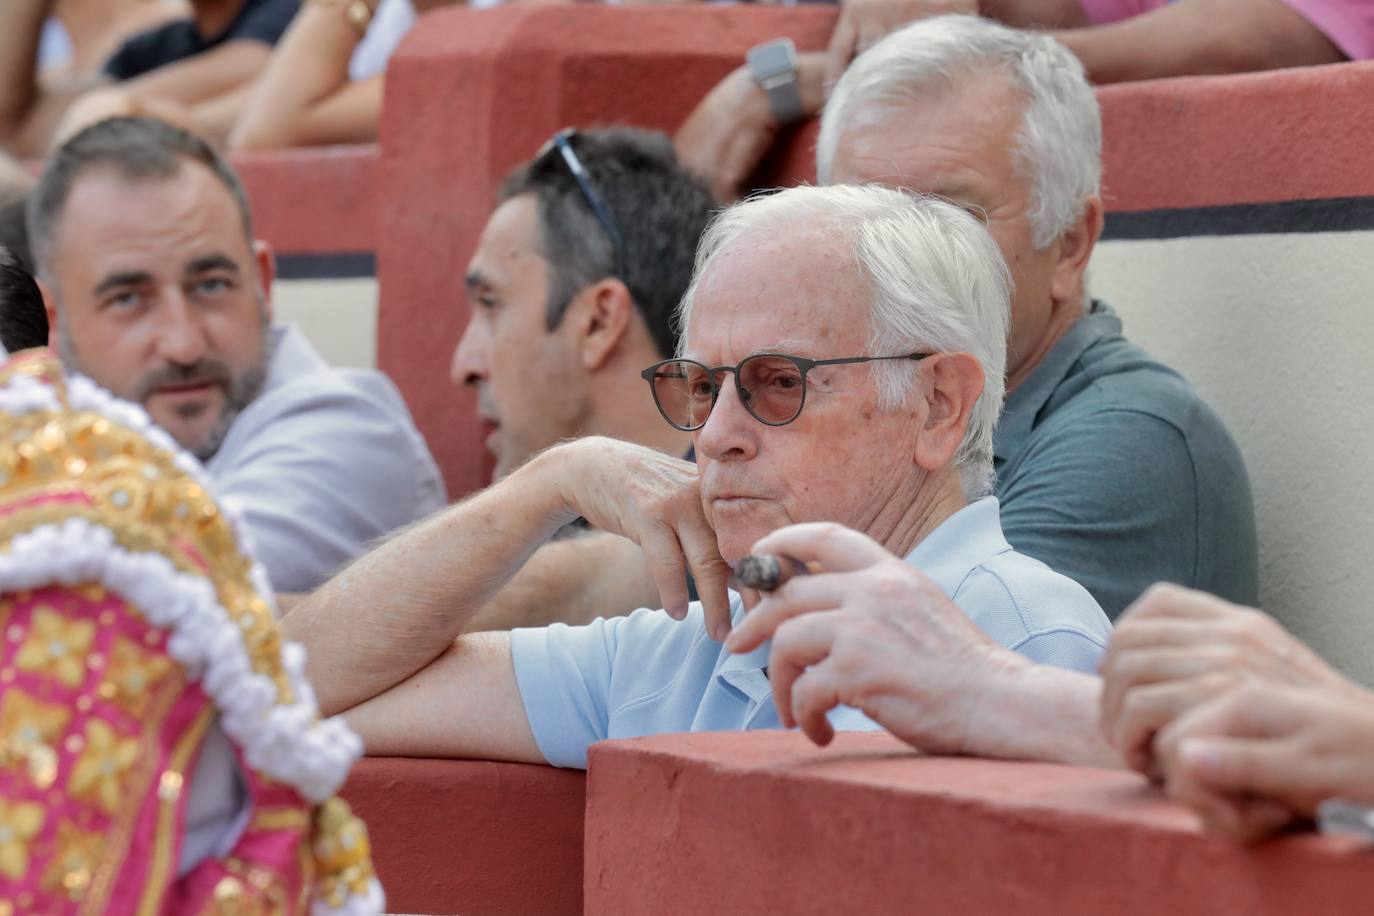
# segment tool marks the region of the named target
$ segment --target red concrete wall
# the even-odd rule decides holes
[[[380,149],[373,144],[244,154],[233,157],[232,164],[243,180],[251,202],[257,236],[270,242],[277,251],[290,254],[360,252],[375,252],[377,236]]]
[[[778,35],[790,35],[802,49],[823,48],[835,14],[833,8],[721,8],[668,9],[589,6],[520,6],[487,11],[445,10],[430,14],[397,51],[388,73],[383,125],[382,200],[378,270],[381,283],[378,360],[404,393],[455,497],[486,483],[482,446],[474,432],[474,399],[450,384],[447,367],[468,313],[462,289],[465,267],[505,173],[532,155],[561,126],[618,123],[673,129],[716,82],[741,62],[748,47]]]
[[[1251,850],[1200,834],[1190,813],[1164,800],[1138,776],[1120,772],[951,758],[923,758],[886,734],[841,735],[831,749],[817,749],[795,732],[669,736],[601,744],[591,750],[585,852],[585,909],[588,914],[808,913],[901,914],[1006,913],[1021,916],[1134,916],[1138,914],[1352,914],[1369,912],[1369,849],[1352,841],[1306,836],[1279,839]]]
[[[580,913],[585,779],[581,772],[520,764],[369,757],[357,765],[342,793],[368,825],[378,874],[387,893],[388,913],[479,913],[488,916],[535,913],[552,915]]]

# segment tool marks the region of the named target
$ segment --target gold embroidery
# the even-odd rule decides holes
[[[97,689],[100,696],[117,704],[134,717],[141,717],[153,688],[172,671],[173,666],[169,658],[144,651],[130,639],[120,636],[115,639],[104,679]]]
[[[45,815],[41,805],[25,802],[7,802],[0,799],[0,873],[16,881],[24,876],[29,866],[29,844],[39,833],[45,821]]]
[[[20,670],[48,675],[70,689],[81,685],[86,675],[85,661],[96,632],[94,623],[88,620],[70,620],[50,607],[40,605],[34,609],[29,634],[16,656],[15,663]]]
[[[68,789],[73,798],[88,801],[93,800],[107,815],[114,815],[118,809],[124,777],[137,758],[139,751],[139,739],[135,737],[121,737],[107,722],[93,718],[87,724],[85,735],[86,748],[73,767]]]
[[[309,829],[311,822],[310,811],[304,807],[296,808],[263,808],[254,813],[250,826],[250,830],[270,832],[295,830],[303,833]]]
[[[319,809],[316,815],[313,849],[319,872],[319,883],[322,899],[335,908],[341,907],[349,894],[365,895],[374,876],[370,853],[370,843],[365,825],[352,812],[348,804],[340,798],[334,797],[326,801]]]
[[[65,893],[70,900],[77,901],[83,897],[102,853],[104,844],[102,834],[80,830],[68,822],[58,825],[57,854],[46,870],[42,879],[43,888],[53,893]]]
[[[25,768],[30,779],[38,789],[48,789],[55,780],[57,773],[57,756],[54,746],[62,736],[71,716],[70,712],[61,706],[39,702],[19,688],[8,688],[0,702],[0,766],[8,769]]]
[[[161,910],[164,895],[168,888],[173,861],[173,846],[177,839],[176,822],[179,793],[170,797],[161,797],[152,858],[144,891],[137,912],[141,916],[151,916]],[[215,716],[215,709],[207,705],[179,738],[171,751],[163,778],[173,773],[180,777],[184,785],[187,769],[192,756],[200,746]]]

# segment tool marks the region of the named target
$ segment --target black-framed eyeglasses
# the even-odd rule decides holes
[[[673,359],[662,361],[644,369],[641,375],[648,383],[659,411],[669,424],[682,431],[694,431],[703,427],[719,395],[724,374],[733,374],[741,403],[755,419],[768,426],[783,426],[792,422],[800,415],[806,399],[806,377],[810,370],[819,366],[857,364],[883,360],[920,360],[932,355],[926,352],[895,356],[857,357],[817,360],[785,354],[757,354],[747,357],[735,366],[708,367],[693,360]]]
[[[555,133],[535,157],[536,161],[553,152],[558,154],[577,184],[582,195],[613,247],[617,275],[623,282],[626,277],[625,242],[612,213],[594,186],[588,173],[572,144],[572,140],[578,132],[572,128],[565,128]]]

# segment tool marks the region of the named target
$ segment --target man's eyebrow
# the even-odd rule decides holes
[[[215,253],[194,259],[186,267],[185,272],[188,276],[216,270],[225,270],[236,274],[240,272],[239,265],[233,260],[223,253]]]
[[[95,288],[94,292],[97,297],[114,289],[145,284],[155,282],[151,273],[144,271],[131,270],[113,273],[106,276]]]

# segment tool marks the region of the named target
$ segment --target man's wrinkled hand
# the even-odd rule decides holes
[[[1160,776],[1152,746],[1156,735],[1181,715],[1246,682],[1324,686],[1343,691],[1356,689],[1269,616],[1201,592],[1164,584],[1152,587],[1124,613],[1099,667],[1103,678],[1101,721],[1103,733],[1129,766],[1155,779]]]
[[[1003,667],[1015,667],[1014,656],[992,643],[930,579],[865,535],[832,523],[810,523],[783,528],[754,544],[754,554],[781,554],[822,567],[823,573],[794,577],[774,592],[764,594],[725,644],[733,652],[749,652],[771,637],[769,676],[779,717],[786,726],[798,725],[816,744],[827,744],[834,735],[826,714],[840,704],[855,707],[905,741],[926,752],[962,753],[976,724],[979,689]]]
[[[677,619],[684,618],[688,609],[687,570],[691,570],[704,608],[707,632],[721,640],[730,628],[730,609],[727,594],[728,566],[720,554],[715,535],[704,514],[696,465],[643,446],[603,437],[587,437],[563,446],[566,471],[558,482],[561,497],[572,513],[583,517],[596,528],[630,538],[642,548],[666,611]]]
[[[834,86],[852,60],[890,33],[913,21],[932,16],[950,13],[978,14],[981,10],[979,0],[843,0],[839,19],[826,52],[825,85],[828,89]]]

